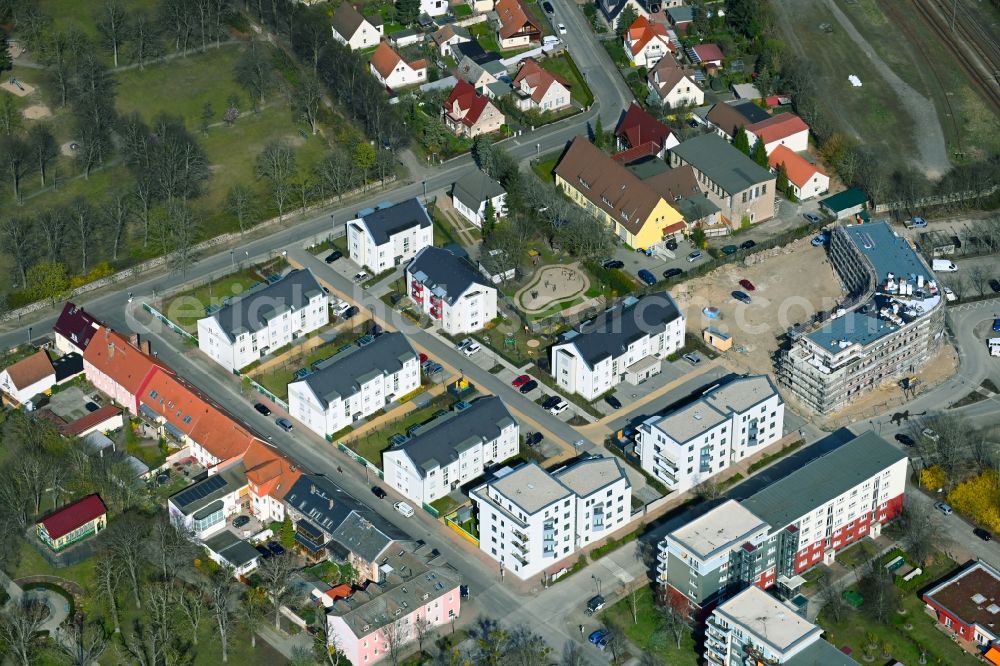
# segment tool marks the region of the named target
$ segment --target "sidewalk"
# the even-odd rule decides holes
[[[275,630],[271,624],[267,623],[263,623],[257,630],[257,635],[264,640],[285,657],[291,660],[295,655],[295,649],[298,647],[311,651],[312,647],[312,636],[306,632],[293,636]]]

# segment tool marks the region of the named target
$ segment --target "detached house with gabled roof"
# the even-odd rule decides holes
[[[771,151],[768,159],[773,171],[777,173],[779,168],[783,165],[793,193],[798,200],[806,200],[822,194],[829,190],[830,178],[818,166],[808,161],[804,157],[780,144]]]
[[[662,105],[674,108],[693,105],[698,106],[704,103],[704,93],[697,83],[694,71],[680,66],[672,55],[665,54],[647,74],[647,87]]]
[[[388,207],[374,211],[361,218],[351,220],[347,225],[347,236],[349,255],[354,262],[378,274],[409,261],[423,248],[433,244],[432,222],[422,203],[416,197]]]
[[[497,38],[501,49],[525,48],[534,43],[541,43],[542,33],[540,28],[530,12],[525,7],[522,0],[497,0],[495,10],[499,24],[497,28]]]
[[[405,497],[422,504],[429,504],[482,475],[487,469],[516,455],[520,447],[519,426],[500,398],[493,396],[478,398],[466,407],[435,419],[417,429],[409,439],[383,452],[384,477],[387,484]]]
[[[419,358],[403,333],[385,333],[363,347],[353,346],[320,363],[317,370],[304,378],[288,384],[289,413],[323,438],[327,438],[354,422],[383,408],[394,399],[416,390],[420,385]]]
[[[457,44],[469,42],[473,39],[466,28],[450,24],[441,27],[440,29],[433,33],[432,38],[437,48],[440,55],[447,57],[453,54],[452,47]]]
[[[75,352],[82,354],[103,323],[72,302],[66,302],[60,315],[53,327],[56,349],[64,354]]]
[[[794,152],[803,152],[808,150],[808,144],[809,126],[797,115],[785,112],[768,118],[745,127],[752,148],[758,139],[764,142],[765,151],[769,156],[778,146],[783,146]]]
[[[715,103],[705,116],[705,121],[710,127],[714,128],[717,133],[728,141],[733,141],[739,129],[747,128],[748,126],[768,120],[771,116],[763,109],[751,101],[744,100],[731,103],[721,102]]]
[[[107,508],[98,494],[92,494],[77,500],[51,513],[36,523],[36,533],[41,541],[57,552],[75,543],[98,533],[107,527]]]
[[[675,133],[666,125],[655,118],[634,101],[621,118],[615,130],[618,151],[635,151],[635,156],[655,155],[661,159],[666,155],[666,151],[679,143]],[[614,159],[621,161],[618,155]]]
[[[56,383],[56,371],[46,351],[40,350],[0,371],[0,392],[5,402],[24,408],[29,411],[33,410],[32,398],[52,388]]]
[[[464,80],[459,80],[450,94],[443,107],[444,120],[448,129],[457,135],[472,138],[480,135],[499,131],[505,122],[504,114],[490,101],[488,96],[478,91],[474,85]]]
[[[385,42],[381,42],[373,54],[370,63],[370,70],[377,80],[388,89],[395,90],[427,81],[427,60],[421,59],[411,62],[407,62]]]
[[[682,348],[685,336],[685,319],[671,296],[665,292],[646,295],[640,299],[628,299],[610,308],[600,315],[561,337],[551,348],[552,374],[560,388],[572,393],[576,393],[588,400],[594,400],[624,381],[636,384],[660,372],[662,359]]]
[[[662,242],[664,238],[686,228],[681,214],[649,185],[594,145],[586,137],[578,136],[572,142],[553,171],[557,187],[563,191],[579,206],[610,226],[616,236],[624,243],[633,248],[648,248]]]
[[[495,222],[507,215],[506,200],[507,194],[501,184],[479,169],[473,169],[468,171],[453,184],[452,195],[452,203],[458,213],[481,229],[486,217],[487,204],[492,206]]]
[[[197,321],[199,349],[229,371],[237,371],[259,360],[267,354],[329,323],[329,298],[309,269],[293,271],[278,281],[259,284],[244,294],[235,297],[221,308]]]
[[[666,55],[676,53],[676,49],[671,40],[667,27],[663,24],[650,21],[646,16],[640,16],[629,27],[623,38],[623,44],[632,66],[650,68]]]
[[[513,83],[514,90],[517,96],[517,106],[523,110],[554,111],[569,107],[571,103],[571,97],[568,83],[564,79],[549,72],[540,66],[537,61],[532,58],[526,58],[522,63]]]
[[[384,35],[384,29],[382,19],[376,15],[370,19],[361,15],[354,6],[345,0],[339,5],[332,18],[332,35],[334,40],[353,50],[361,50],[377,46]]]
[[[470,262],[447,249],[430,246],[423,249],[406,268],[407,294],[443,331],[451,336],[480,330],[497,317],[497,291]]]

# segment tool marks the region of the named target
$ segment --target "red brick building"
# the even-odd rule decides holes
[[[985,648],[1000,639],[1000,571],[982,561],[977,561],[958,571],[926,592],[922,597],[928,608],[934,613],[938,622],[956,634]]]

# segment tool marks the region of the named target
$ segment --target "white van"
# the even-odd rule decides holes
[[[406,502],[401,501],[394,503],[394,507],[399,513],[408,518],[414,516],[414,509]]]
[[[932,264],[932,269],[937,272],[955,272],[959,269],[952,261],[945,259],[933,259]]]

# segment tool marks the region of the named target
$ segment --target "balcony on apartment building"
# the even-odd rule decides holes
[[[527,542],[529,539],[527,533],[515,528],[511,528],[511,534],[518,539],[523,542]]]
[[[526,541],[519,540],[515,538],[516,539],[511,539],[510,543],[513,549],[523,554],[528,554],[528,546]]]

